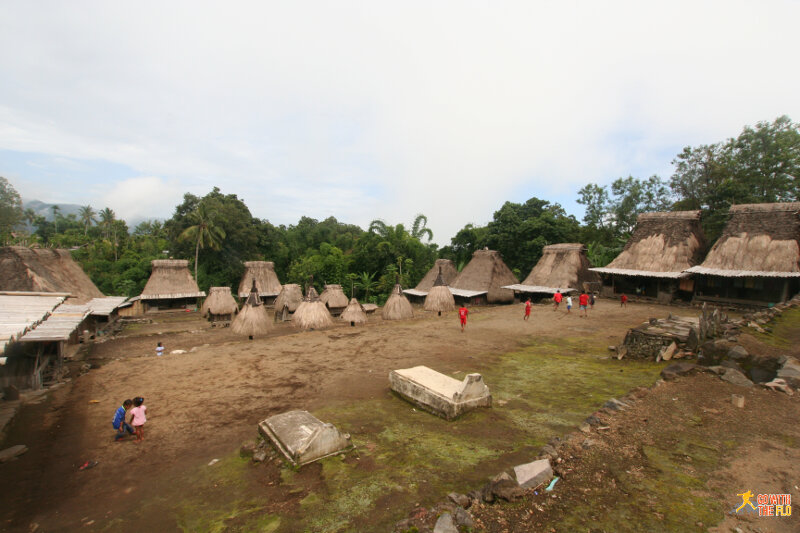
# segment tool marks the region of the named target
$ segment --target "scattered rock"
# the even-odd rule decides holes
[[[28,451],[27,446],[23,445],[15,445],[0,451],[0,463],[4,463],[12,460]]]
[[[258,449],[253,453],[252,460],[255,462],[264,462],[267,458],[267,454],[265,450],[263,449]]]
[[[447,496],[453,503],[465,509],[469,507],[471,503],[471,499],[466,495],[458,493],[452,492]]]
[[[519,486],[526,489],[533,488],[550,480],[553,475],[553,471],[549,459],[543,459],[516,466],[514,468],[515,475]]]
[[[666,380],[671,380],[675,379],[679,376],[688,374],[697,368],[697,365],[687,362],[675,362],[662,369],[661,374],[662,378]]]
[[[502,499],[510,502],[521,498],[524,494],[524,489],[519,486],[516,481],[511,478],[508,474],[504,472],[494,478],[484,487],[483,496],[484,501],[490,503],[498,499]]]
[[[735,407],[742,408],[743,408],[745,404],[745,400],[743,395],[732,394],[731,397],[732,403]]]
[[[186,350],[178,349],[170,351],[170,354],[175,355],[186,354],[187,352]]]
[[[753,386],[753,383],[741,372],[732,368],[725,368],[724,372],[720,376],[721,379],[727,382],[731,383],[735,385],[749,387]]]
[[[729,368],[742,372],[742,368],[735,361],[729,360],[725,360],[721,362],[719,366],[726,368]]]
[[[579,430],[584,433],[588,433],[591,431],[591,427],[588,423],[584,422],[579,426]]]
[[[765,387],[775,391],[779,391],[791,396],[793,392],[792,388],[786,383],[786,381],[780,378],[776,378],[770,382],[761,384]]]
[[[598,443],[592,439],[586,438],[582,443],[581,445],[583,449],[588,449],[596,445]]]
[[[458,533],[458,530],[456,526],[453,521],[452,515],[448,512],[444,512],[438,519],[434,527],[433,533]]]
[[[256,449],[256,445],[254,441],[249,441],[242,444],[240,448],[240,457],[252,457]]]
[[[604,405],[603,403],[603,408],[609,409],[613,411],[620,411],[626,409],[630,407],[630,405],[614,398],[608,400]]]
[[[660,354],[661,359],[667,361],[672,359],[675,354],[677,350],[677,345],[674,341],[662,350]]]
[[[781,378],[791,385],[796,386],[800,385],[800,361],[793,357],[787,356],[781,364],[781,368],[777,371],[777,378]]]
[[[755,383],[764,383],[772,381],[776,376],[775,372],[763,367],[757,366],[753,366],[748,373],[749,378]]]
[[[471,531],[475,527],[475,523],[472,515],[461,507],[457,507],[453,513],[453,519],[456,525],[460,527],[464,527]]]
[[[737,345],[728,350],[727,357],[735,361],[742,361],[748,359],[749,355],[748,351],[744,347]]]
[[[591,426],[597,426],[602,425],[603,422],[598,417],[594,415],[591,415],[585,419],[585,423],[590,425]]]
[[[556,449],[552,445],[548,444],[544,446],[541,449],[540,454],[548,456],[554,458],[558,456],[558,453]]]

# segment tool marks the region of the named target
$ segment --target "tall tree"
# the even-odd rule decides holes
[[[88,232],[88,228],[92,222],[97,222],[96,213],[90,205],[80,207],[79,212],[79,218],[84,224],[84,236],[86,236]]]
[[[0,237],[6,241],[12,230],[23,218],[22,204],[20,195],[16,190],[4,177],[0,177]]]
[[[423,214],[418,214],[415,218],[412,225],[411,235],[412,237],[421,241],[423,236],[427,236],[428,243],[433,239],[433,233],[431,229],[427,227],[428,218]]]
[[[219,250],[226,235],[224,230],[216,225],[213,215],[207,210],[203,204],[199,204],[196,209],[188,215],[191,225],[182,232],[180,236],[180,240],[191,240],[195,242],[195,262],[194,266],[195,274],[195,281],[197,281],[198,269],[199,251],[201,247],[207,247],[214,250]]]
[[[53,217],[55,230],[55,233],[58,233],[58,221],[60,213],[60,206],[56,205],[52,205],[51,209],[53,213]]]
[[[116,216],[114,211],[107,207],[99,212],[100,220],[100,224],[103,229],[104,238],[108,239],[111,233]]]

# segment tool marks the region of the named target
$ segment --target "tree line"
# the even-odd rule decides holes
[[[54,205],[52,221],[22,208],[20,196],[8,181],[0,177],[0,237],[4,243],[71,248],[74,257],[105,294],[139,295],[149,276],[152,258],[189,258],[201,290],[214,286],[229,286],[236,290],[247,260],[273,260],[280,281],[305,285],[312,276],[319,291],[325,283],[338,283],[364,301],[383,302],[398,279],[404,287],[414,287],[439,257],[452,259],[460,270],[475,250],[486,247],[500,251],[509,267],[522,279],[542,255],[543,246],[561,242],[581,242],[587,245],[590,262],[603,267],[621,251],[641,212],[702,209],[704,230],[710,242],[720,235],[730,204],[799,201],[800,127],[786,116],[744,128],[739,136],[711,145],[684,148],[672,161],[673,173],[667,180],[656,175],[645,178],[619,177],[608,186],[589,183],[579,190],[577,201],[586,208],[582,221],[567,213],[560,204],[533,197],[523,203],[505,202],[486,225],[467,224],[442,248],[431,242],[434,234],[421,213],[409,224],[373,220],[367,229],[330,218],[321,221],[303,216],[295,225],[276,225],[253,216],[243,201],[216,188],[202,197],[186,193],[170,219],[143,221],[132,230],[107,207],[99,210],[84,205],[77,214],[62,216]]]

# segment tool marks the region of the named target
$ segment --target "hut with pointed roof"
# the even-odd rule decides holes
[[[418,303],[423,302],[427,295],[434,285],[440,272],[445,285],[449,285],[457,278],[459,273],[452,260],[446,259],[437,259],[432,267],[417,285],[414,289],[406,289],[403,291],[410,301]]]
[[[272,327],[272,320],[264,304],[259,295],[258,288],[253,280],[250,293],[242,308],[231,324],[231,331],[236,334],[245,335],[251,340],[256,336],[266,335]]]
[[[275,320],[286,321],[290,320],[292,315],[303,301],[303,295],[302,290],[299,284],[284,284],[274,303],[275,313]]]
[[[693,281],[686,270],[700,263],[706,248],[706,243],[700,222],[700,210],[690,211],[643,213],[638,216],[636,228],[620,254],[606,267],[591,268],[590,270],[600,274],[603,280],[601,294],[610,297],[623,293],[640,297],[656,299],[661,303],[668,303],[677,298],[690,300],[693,292]]]
[[[208,296],[205,300],[201,308],[201,315],[213,323],[230,323],[234,316],[238,311],[238,305],[232,295],[230,287],[210,287]]]
[[[449,287],[456,300],[476,305],[510,303],[514,302],[514,291],[502,287],[517,284],[519,280],[504,262],[500,252],[486,248],[474,252],[471,260],[463,269],[454,282]]]
[[[335,284],[326,284],[325,288],[319,297],[321,301],[325,304],[332,316],[339,316],[349,304],[348,298],[343,291],[341,285]]]
[[[238,296],[241,298],[247,298],[250,293],[252,282],[255,281],[259,296],[267,306],[272,306],[282,289],[281,284],[274,269],[274,262],[268,261],[244,261],[245,271],[239,284]]]
[[[367,316],[363,306],[359,303],[357,299],[353,297],[350,300],[348,305],[344,310],[339,317],[340,320],[344,322],[349,322],[351,326],[362,325],[367,322]]]
[[[591,266],[586,255],[586,247],[579,243],[561,243],[545,246],[540,259],[522,283],[504,287],[514,290],[516,294],[537,298],[549,298],[558,291],[562,293],[598,290],[600,285],[600,276],[596,273],[589,270]]]
[[[187,260],[166,259],[168,260],[151,260],[152,270],[151,275],[140,296],[143,312],[192,308],[196,308],[198,299],[207,296],[205,292],[200,290],[189,269]]]
[[[333,325],[332,317],[326,306],[321,300],[312,282],[310,282],[307,289],[306,296],[297,308],[292,317],[292,321],[294,325],[303,330],[308,330],[319,329]]]
[[[721,235],[701,264],[690,268],[686,271],[695,276],[695,299],[701,301],[762,306],[786,301],[800,290],[800,202],[787,203],[751,204],[734,205],[730,209],[730,215]]]
[[[382,318],[385,320],[399,320],[413,317],[413,310],[411,304],[403,293],[399,280],[395,285],[390,295],[382,309]]]
[[[437,312],[440,317],[442,312],[451,311],[455,309],[455,301],[453,295],[445,282],[441,267],[433,285],[428,292],[425,298],[424,305],[424,310]]]
[[[9,246],[0,248],[0,291],[55,293],[69,293],[68,304],[84,304],[95,298],[100,298],[104,296],[78,264],[73,260],[69,251],[62,249],[29,248],[21,246]]]

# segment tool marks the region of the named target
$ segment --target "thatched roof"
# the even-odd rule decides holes
[[[151,260],[152,270],[151,275],[141,295],[142,299],[157,299],[190,298],[205,296],[205,292],[200,291],[188,267],[188,260]]]
[[[589,271],[590,264],[586,255],[586,247],[579,243],[562,243],[545,246],[543,250],[543,255],[525,279],[520,285],[535,287],[547,287],[555,289],[566,289],[570,288],[582,290],[584,282],[596,282],[601,281],[596,273]]]
[[[245,271],[240,282],[238,293],[239,297],[244,298],[249,295],[252,285],[254,279],[260,297],[267,297],[276,296],[281,292],[282,287],[274,270],[274,263],[270,261],[244,261]]]
[[[452,289],[461,289],[470,291],[487,292],[487,303],[513,303],[514,295],[513,291],[501,288],[504,286],[519,283],[518,279],[503,261],[500,252],[493,250],[484,249],[475,251],[470,261],[451,285]]]
[[[210,287],[208,296],[201,307],[201,315],[205,317],[209,315],[232,315],[238,312],[238,306],[231,293],[230,287]]]
[[[69,251],[61,249],[34,249],[18,246],[0,247],[0,291],[11,291],[57,293],[69,293],[71,297],[69,301],[76,303],[86,303],[94,298],[104,297],[103,295],[82,269],[72,258]]]
[[[424,304],[424,309],[430,311],[442,312],[455,310],[455,302],[454,297],[444,279],[442,266],[440,267],[433,285],[426,296]]]
[[[397,320],[411,318],[413,317],[413,310],[411,304],[403,293],[400,284],[396,284],[382,310],[382,318],[386,320]]]
[[[453,261],[446,259],[437,259],[433,267],[432,267],[414,289],[418,291],[429,291],[434,285],[436,279],[439,274],[440,268],[442,273],[442,278],[446,285],[450,285],[458,276],[458,272]]]
[[[367,323],[367,318],[366,313],[361,305],[356,298],[351,298],[348,305],[339,317],[342,322],[351,322],[357,325],[361,325]]]
[[[292,322],[298,327],[303,330],[312,329],[319,329],[333,325],[332,317],[328,309],[322,301],[313,285],[309,284],[306,295],[304,299],[297,308],[292,317]]]
[[[231,329],[233,333],[252,337],[265,334],[272,328],[272,320],[260,298],[255,283],[251,282],[251,290],[242,308],[231,324]],[[228,296],[233,299],[228,290]]]
[[[274,303],[274,308],[277,310],[281,310],[285,307],[287,307],[289,312],[295,312],[298,307],[303,300],[302,288],[297,284],[284,284]]]
[[[331,284],[329,285],[325,285],[325,289],[319,297],[322,302],[330,309],[342,308],[347,307],[349,302],[347,297],[343,291],[341,285],[335,284]]]
[[[687,269],[691,273],[731,277],[800,277],[800,202],[788,203],[752,204],[735,205],[730,208],[730,217],[721,235],[701,265]]]
[[[700,210],[692,211],[645,213],[639,215],[634,233],[626,244],[622,252],[606,267],[590,269],[598,273],[665,278],[678,278],[686,276],[683,272],[701,261],[706,247],[706,242],[700,223]]]

